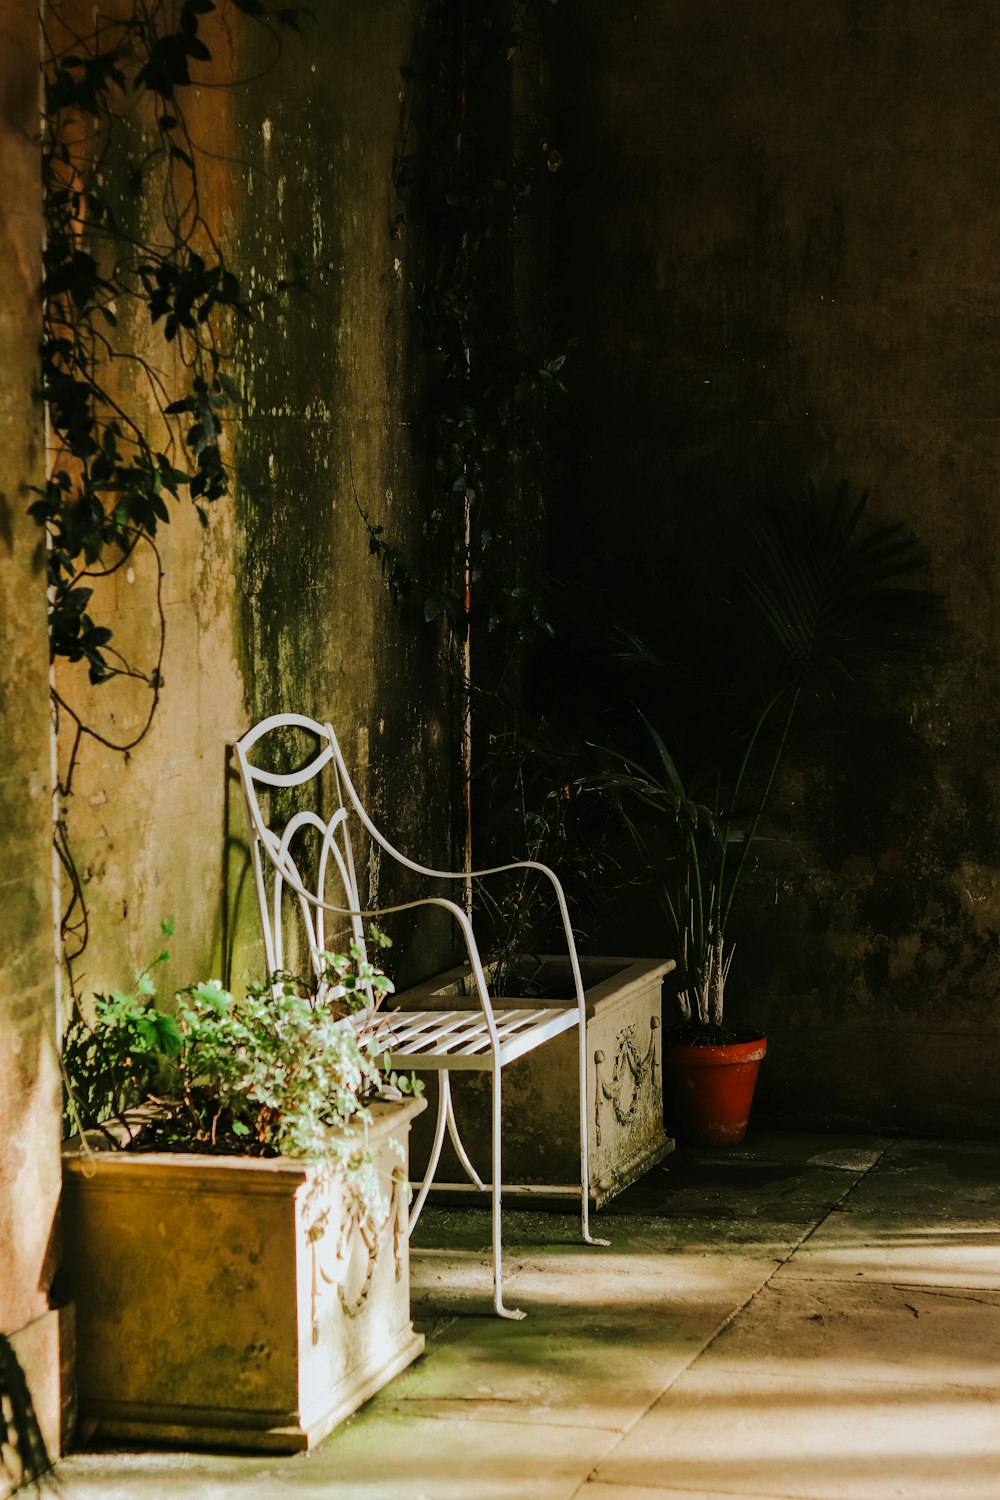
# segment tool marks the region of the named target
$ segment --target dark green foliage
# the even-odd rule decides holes
[[[78,1014],[63,1043],[69,1127],[99,1130],[133,1147],[264,1155],[287,1154],[319,1159],[330,1154],[329,1132],[365,1114],[365,1102],[387,1084],[401,1092],[420,1092],[420,1084],[391,1072],[388,1057],[365,1045],[347,1018],[372,995],[377,1003],[394,987],[352,939],[350,955],[325,953],[323,972],[307,979],[289,974],[274,975],[266,985],[250,985],[244,998],[234,998],[217,979],[195,984],[177,994],[175,1013],[157,1009],[151,971],[167,954],[138,974],[131,989],[96,998],[92,1022]],[[389,945],[383,934],[372,929],[372,941],[381,948]]]
[[[527,778],[520,734],[526,655],[553,635],[543,593],[549,564],[546,514],[556,474],[551,440],[573,341],[556,338],[544,303],[525,296],[517,260],[530,233],[534,252],[545,237],[550,200],[561,182],[546,106],[532,82],[540,74],[549,1],[431,0],[424,9],[422,36],[413,65],[402,70],[410,112],[395,166],[396,236],[415,230],[427,256],[418,302],[423,352],[418,420],[429,461],[424,505],[426,543],[419,558],[409,556],[359,502],[372,554],[379,559],[392,599],[411,610],[417,626],[438,622],[449,645],[461,692],[468,695],[464,767],[480,865],[530,851],[545,858],[571,849],[564,832],[572,814],[558,766],[544,785],[536,762]],[[527,879],[496,895],[483,889],[501,959],[543,936],[548,920],[547,886]]]
[[[477,626],[518,643],[548,631],[537,586],[544,560],[519,555],[511,517],[517,464],[542,450],[548,428],[549,398],[564,393],[563,370],[567,355],[546,350],[544,330],[525,327],[518,313],[515,280],[516,239],[558,157],[543,146],[543,120],[517,121],[511,111],[512,76],[535,41],[541,6],[532,1],[517,8],[491,0],[469,5],[433,0],[426,8],[420,59],[403,73],[411,101],[410,129],[396,163],[397,234],[411,222],[426,239],[432,261],[418,298],[428,370],[421,405],[430,463],[427,502],[428,557],[420,563],[406,557],[362,506],[371,553],[379,559],[392,597],[398,602],[413,598],[425,623],[444,618],[456,634]]]
[[[755,516],[749,539],[750,559],[741,582],[750,622],[762,638],[777,686],[801,685],[813,691],[831,693],[876,667],[922,660],[944,616],[940,598],[925,588],[899,586],[901,580],[926,567],[927,560],[900,523],[868,531],[861,529],[869,494],[852,503],[846,483],[830,495],[819,495],[811,485],[799,502],[774,504]]]
[[[50,640],[52,656],[86,662],[92,683],[123,673],[155,679],[130,669],[111,647],[111,628],[95,622],[88,610],[91,591],[82,583],[113,568],[170,519],[169,499],[190,498],[207,525],[206,509],[227,492],[229,479],[220,448],[221,424],[239,389],[223,370],[225,318],[246,313],[240,286],[211,230],[198,194],[197,149],[185,124],[185,92],[192,84],[191,67],[214,61],[201,29],[213,13],[241,12],[259,26],[298,28],[303,10],[236,0],[137,1],[117,19],[100,18],[90,35],[70,34],[59,3],[46,7],[43,173],[46,231],[43,269],[44,331],[41,349],[42,385],[57,453],[51,476],[29,511],[49,532]],[[178,350],[187,380],[181,392],[168,391],[157,369],[138,349],[144,316]],[[127,202],[154,188],[163,217],[137,240]],[[122,385],[110,375],[116,361],[132,365],[142,394],[126,409]],[[148,396],[162,421],[145,419]],[[127,196],[119,197],[108,184],[125,183]]]
[[[156,989],[151,972],[169,958],[164,950],[143,970],[137,973],[130,989],[94,997],[94,1022],[88,1021],[77,1008],[63,1040],[63,1069],[68,1092],[64,1120],[68,1131],[98,1127],[145,1102],[158,1077],[162,1057],[176,1057],[180,1047],[180,1031],[175,1017],[162,1015],[152,1007]],[[169,920],[162,924],[163,936],[170,936],[174,926]]]
[[[740,701],[745,716],[732,739],[720,736],[713,755],[684,772],[667,742],[685,744],[684,725],[669,722],[678,668],[629,631],[619,631],[617,652],[620,662],[636,671],[640,716],[652,753],[596,747],[589,783],[614,802],[648,860],[649,872],[666,912],[685,1019],[716,1030],[722,1024],[724,987],[732,954],[727,937],[731,909],[804,696],[841,700],[845,690],[881,668],[925,660],[945,619],[941,597],[924,588],[902,584],[927,561],[901,525],[864,530],[867,493],[853,504],[844,484],[830,495],[817,494],[811,486],[801,498],[778,501],[753,513],[738,543],[738,565],[727,603],[719,601],[746,681],[742,700],[727,694],[724,712]],[[702,682],[705,715],[718,717],[720,704],[711,705],[715,683]],[[680,670],[696,676],[694,663]]]

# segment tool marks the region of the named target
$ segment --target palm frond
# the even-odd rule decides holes
[[[721,1023],[723,994],[733,955],[727,934],[729,917],[805,690],[834,694],[872,669],[925,658],[945,615],[940,595],[912,580],[927,561],[903,525],[870,525],[867,492],[854,500],[844,484],[823,495],[811,487],[799,499],[775,504],[755,514],[736,595],[729,600],[739,648],[765,645],[750,663],[747,693],[735,700],[748,714],[741,733],[712,754],[714,769],[686,778],[668,745],[669,733],[650,713],[638,711],[653,753],[628,753],[591,744],[587,748],[595,757],[586,784],[611,800],[646,859],[668,921],[679,978],[679,995],[685,1014],[707,1025]],[[677,702],[659,679],[671,671],[665,658],[630,630],[617,629],[617,659],[656,673],[646,705]]]
[[[801,499],[772,506],[756,518],[752,534],[754,555],[744,574],[743,587],[755,623],[769,645],[779,674],[786,683],[835,691],[838,683],[855,679],[861,671],[925,656],[931,637],[943,622],[942,598],[930,589],[903,585],[903,580],[927,565],[914,539],[900,523],[865,532],[860,529],[868,501],[867,491],[851,506],[845,484],[831,497],[820,496],[812,487]]]

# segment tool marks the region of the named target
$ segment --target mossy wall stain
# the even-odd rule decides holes
[[[995,88],[1000,42],[991,5],[858,7],[843,0],[733,7],[722,0],[639,0],[623,8],[589,2],[562,10],[558,82],[571,126],[564,155],[572,189],[565,231],[564,319],[583,334],[578,400],[578,505],[564,540],[574,567],[585,576],[594,557],[637,593],[683,596],[687,558],[704,575],[721,527],[770,492],[848,479],[854,493],[869,489],[872,524],[907,522],[932,558],[927,582],[945,595],[954,618],[935,661],[879,684],[846,721],[804,721],[773,804],[759,870],[740,907],[731,990],[732,1019],[765,1027],[772,1037],[760,1093],[761,1117],[928,1131],[999,1129],[1000,1009],[997,1004],[1000,812],[991,752],[996,735],[998,649],[997,368],[1000,304],[993,267],[1000,233]]]
[[[69,805],[70,834],[90,911],[89,946],[79,970],[84,993],[117,987],[160,950],[160,920],[174,917],[170,965],[159,973],[162,995],[198,976],[220,972],[235,985],[260,974],[265,959],[248,865],[246,821],[226,746],[258,718],[285,709],[334,720],[371,810],[401,846],[440,865],[454,863],[458,726],[440,629],[400,617],[371,558],[354,495],[413,553],[422,544],[422,449],[411,422],[421,379],[413,354],[417,263],[407,242],[393,239],[393,160],[400,141],[401,69],[410,56],[420,8],[408,0],[383,0],[364,9],[340,0],[320,8],[302,36],[284,34],[281,53],[251,26],[216,27],[209,36],[218,75],[264,76],[236,89],[194,88],[186,104],[192,139],[209,149],[199,162],[203,206],[253,304],[250,317],[232,329],[233,374],[245,394],[229,425],[226,450],[235,476],[233,493],[213,507],[204,532],[191,506],[180,502],[159,535],[166,637],[161,700],[149,734],[125,757],[85,739]],[[120,648],[145,670],[156,661],[155,557],[142,547],[93,602],[109,612]],[[59,669],[59,691],[111,741],[124,744],[140,729],[151,697],[145,685],[120,680],[91,690],[78,668]],[[452,955],[451,934],[434,918],[401,927],[390,965],[405,980],[438,968]],[[365,895],[374,904],[409,895],[362,849]],[[159,369],[171,358],[158,336],[140,335],[140,347]],[[153,222],[156,180],[134,211],[138,223]],[[301,277],[305,285],[261,302],[260,295]],[[142,391],[126,376],[130,398],[144,405]],[[63,720],[63,765],[70,745]]]
[[[305,275],[306,286],[268,304],[242,330],[239,352],[248,389],[237,452],[240,545],[237,564],[238,636],[248,722],[278,711],[296,711],[334,724],[365,805],[397,845],[434,865],[456,863],[458,714],[440,626],[401,616],[370,556],[359,505],[412,557],[420,557],[425,527],[426,459],[411,423],[419,404],[420,365],[412,360],[421,266],[418,247],[395,235],[394,161],[401,145],[402,69],[414,45],[419,6],[386,2],[371,8],[338,3],[325,9],[306,46],[285,48],[282,89],[242,98],[237,131],[240,155],[250,163],[240,207],[239,253],[250,284],[265,287]],[[433,916],[404,934],[390,960],[393,972],[416,976],[448,957],[452,938]],[[363,897],[374,906],[408,898],[414,889],[365,846],[361,853]]]

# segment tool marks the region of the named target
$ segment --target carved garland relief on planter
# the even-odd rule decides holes
[[[610,1082],[601,1073],[607,1054],[601,1049],[595,1050],[596,1082],[594,1106],[595,1145],[602,1145],[602,1109],[605,1102],[611,1103],[617,1123],[624,1128],[631,1125],[635,1119],[643,1087],[648,1077],[654,1090],[659,1066],[656,1055],[656,1035],[660,1022],[655,1016],[649,1020],[650,1036],[647,1050],[642,1055],[636,1036],[636,1025],[628,1024],[620,1030],[616,1039],[616,1050]],[[627,1094],[627,1103],[622,1102],[626,1092],[626,1082],[631,1079],[631,1088]]]
[[[381,1223],[373,1224],[362,1212],[356,1201],[343,1219],[332,1255],[324,1257],[324,1250],[329,1251],[329,1228],[319,1219],[307,1231],[311,1255],[311,1275],[312,1343],[317,1345],[320,1336],[319,1303],[324,1287],[336,1286],[341,1308],[347,1318],[355,1319],[361,1312],[370,1294],[381,1249],[388,1243],[387,1228],[392,1222],[392,1247],[395,1283],[399,1283],[403,1273],[402,1241],[406,1236],[406,1195],[401,1191],[407,1175],[401,1165],[393,1168],[391,1193],[387,1213]],[[358,1292],[352,1297],[345,1290],[356,1244],[360,1241],[366,1253],[366,1267]]]
[[[663,1127],[660,1027],[662,979],[673,967],[672,961],[610,956],[586,956],[581,960],[587,1013],[586,1045],[591,1198],[597,1207],[607,1203],[674,1148]],[[574,1029],[555,1039],[543,1052],[519,1058],[505,1073],[503,1104],[504,1192],[512,1196],[520,1192],[575,1198],[579,1191],[579,1038]],[[491,1155],[488,1079],[455,1075],[452,1090],[463,1139],[473,1161],[487,1168]],[[569,960],[557,955],[527,955],[512,964],[507,998],[517,997],[517,979],[523,970],[534,984],[526,1004],[573,1005]],[[424,1009],[462,997],[471,1008],[467,970],[459,965],[395,997],[400,1008]],[[434,1122],[426,1115],[417,1125],[413,1153],[417,1181],[430,1150]],[[443,1182],[451,1171],[459,1183],[461,1168],[446,1164]]]

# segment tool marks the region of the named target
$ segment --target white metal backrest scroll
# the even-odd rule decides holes
[[[326,914],[330,911],[349,918],[353,937],[365,952],[364,930],[346,807],[341,794],[337,766],[333,766],[336,805],[329,819],[319,815],[321,774],[334,758],[324,726],[299,714],[274,715],[254,727],[236,745],[253,837],[253,866],[269,970],[272,974],[285,968],[283,905],[286,887],[297,899],[313,966],[318,976],[324,967],[319,956],[326,948]],[[274,772],[251,762],[250,751],[269,733],[290,728],[302,730],[318,739],[320,750],[307,764],[292,772]],[[313,788],[312,805],[299,808],[281,830],[269,826],[257,787],[291,788],[300,786]],[[319,849],[310,852],[309,865],[303,869],[304,853],[297,856],[296,847],[307,830],[314,830]],[[327,887],[335,872],[343,900],[327,900]],[[368,987],[369,1010],[374,1004],[374,996]],[[267,869],[271,870],[271,889],[268,893]]]
[[[439,874],[412,862],[393,848],[376,829],[361,805],[331,726],[295,713],[274,715],[260,722],[237,742],[236,749],[253,835],[252,855],[267,958],[271,973],[281,968],[284,955],[280,901],[286,885],[298,898],[317,969],[316,955],[323,946],[325,912],[349,918],[355,938],[364,950],[363,917],[375,918],[428,905],[447,910],[462,930],[475,989],[494,1051],[499,1045],[494,1013],[483,965],[469,917],[457,904],[443,897],[433,896],[386,907],[366,909],[361,904],[348,825],[350,811],[356,813],[364,827],[395,860],[418,873]],[[314,782],[332,761],[337,805],[327,821],[309,809],[296,814],[281,835],[270,827],[261,804],[257,786],[287,788]],[[322,746],[314,758],[296,772],[275,773],[251,763],[250,751],[270,732],[292,728],[302,730],[317,738]],[[307,881],[289,847],[296,831],[309,825],[322,832],[323,840],[315,882]],[[341,879],[347,902],[328,900],[324,885],[331,854]],[[269,896],[265,866],[272,868],[273,887]],[[370,1008],[375,1008],[374,996],[369,988]]]
[[[363,943],[362,920],[432,905],[449,913],[463,934],[473,989],[483,1016],[472,1024],[467,1010],[393,1011],[382,1029],[395,1033],[401,1056],[437,1072],[440,1081],[438,1119],[427,1173],[410,1216],[412,1230],[436,1170],[446,1129],[449,1133],[469,1178],[478,1189],[492,1193],[494,1307],[502,1317],[524,1316],[504,1307],[502,1292],[501,1235],[501,1072],[506,1063],[575,1025],[578,1033],[581,1169],[581,1226],[584,1241],[595,1244],[589,1228],[588,1143],[586,1066],[586,1010],[579,962],[563,888],[553,870],[537,861],[521,861],[484,870],[458,872],[431,868],[406,857],[384,837],[369,817],[354,787],[332,726],[295,714],[270,716],[250,731],[236,746],[253,833],[253,860],[269,964],[276,970],[283,960],[282,897],[289,892],[298,900],[318,974],[323,968],[317,957],[324,945],[327,913],[349,919],[357,942]],[[445,896],[432,895],[390,906],[365,908],[361,905],[349,832],[350,815],[355,815],[371,839],[396,863],[424,877],[459,881],[532,868],[552,885],[561,915],[576,993],[576,1004],[569,1008],[524,1012],[519,1001],[496,1014],[469,912]],[[477,1176],[460,1141],[451,1104],[449,1069],[474,1052],[477,1060],[466,1065],[491,1071],[491,1124],[493,1179],[489,1187]],[[303,730],[319,743],[315,756],[297,772],[276,773],[251,763],[251,750],[273,730]],[[261,804],[260,789],[307,788],[312,805],[294,811],[283,831],[270,826]],[[357,1016],[358,1025],[375,1033],[383,1021],[372,1014],[376,1001],[369,991],[369,1010]],[[320,841],[307,870],[297,848],[300,833],[310,850]],[[320,788],[333,780],[333,810],[327,818]],[[346,904],[330,898],[325,886],[337,875]],[[524,1027],[516,1039],[520,1050],[505,1049],[513,1028]],[[407,1044],[407,1024],[419,1039],[412,1049]],[[329,766],[329,774],[321,784],[320,776]]]

